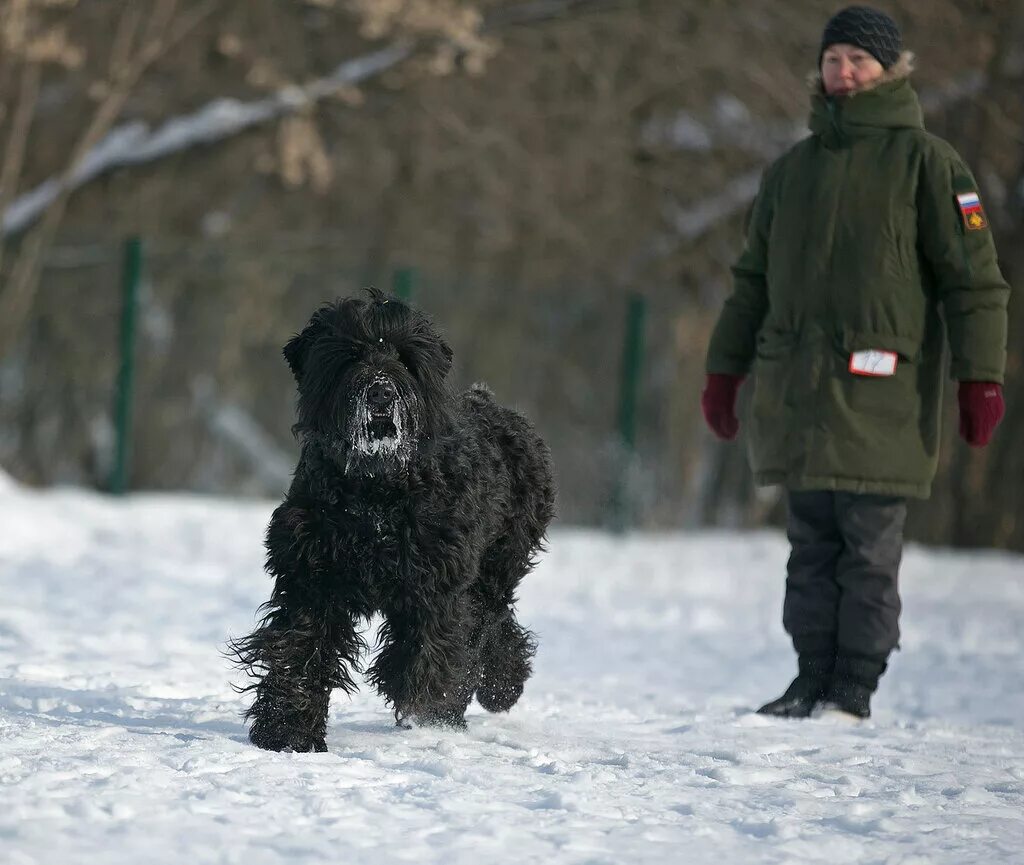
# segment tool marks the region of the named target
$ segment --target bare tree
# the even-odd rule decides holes
[[[38,281],[40,255],[52,239],[63,218],[71,190],[70,181],[84,157],[118,119],[127,101],[146,72],[215,10],[222,0],[201,0],[183,8],[179,0],[155,0],[148,9],[139,3],[126,4],[118,21],[105,77],[90,89],[98,98],[90,119],[71,146],[57,181],[61,191],[46,211],[39,225],[22,242],[0,298],[0,348],[8,349],[18,337],[31,310]],[[52,21],[57,10],[74,7],[78,0],[11,0],[1,26],[6,62],[20,73],[13,120],[5,141],[0,179],[0,224],[20,176],[38,92],[41,66],[50,63],[72,67],[82,62],[82,50],[66,38],[63,20]]]

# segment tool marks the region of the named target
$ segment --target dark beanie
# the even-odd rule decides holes
[[[856,46],[868,52],[878,60],[884,68],[889,69],[899,58],[902,46],[900,32],[894,20],[881,11],[866,6],[850,6],[835,14],[827,23],[824,29],[818,63],[819,67],[824,53],[829,46],[840,43],[844,43]]]

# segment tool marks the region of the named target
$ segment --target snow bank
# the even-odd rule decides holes
[[[584,531],[556,530],[541,566],[523,585],[521,617],[540,637],[536,671],[520,704],[509,715],[491,716],[471,707],[468,731],[397,730],[383,703],[365,688],[353,699],[335,695],[326,754],[271,754],[248,746],[232,673],[220,652],[227,637],[246,633],[270,586],[262,570],[262,533],[272,505],[189,497],[133,497],[115,500],[73,491],[21,492],[0,498],[0,832],[4,862],[231,863],[550,863],[911,863],[1020,862],[1024,788],[1023,558],[909,549],[904,567],[905,639],[877,698],[875,719],[858,726],[764,719],[750,709],[788,684],[795,665],[779,623],[786,544],[776,533],[614,537]]]

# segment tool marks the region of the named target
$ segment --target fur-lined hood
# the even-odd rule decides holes
[[[852,94],[848,98],[852,98],[860,93],[867,92],[882,84],[909,77],[915,67],[915,55],[910,51],[904,50],[899,58],[889,69],[885,70],[882,76],[865,89]],[[814,93],[823,93],[823,87],[820,69],[810,72],[807,78],[808,87]]]
[[[808,125],[812,133],[820,137],[827,147],[841,147],[860,137],[882,134],[895,129],[924,128],[924,119],[920,103],[908,77],[911,67],[911,55],[907,53],[871,86],[840,99],[829,98],[824,92],[819,77],[816,89],[810,93],[811,110]]]

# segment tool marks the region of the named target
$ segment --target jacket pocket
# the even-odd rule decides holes
[[[752,411],[756,417],[765,418],[780,414],[784,404],[792,398],[789,392],[789,384],[792,374],[792,362],[797,340],[796,333],[764,328],[757,336],[756,356],[754,368],[755,382],[752,404]]]
[[[758,331],[756,345],[756,356],[758,360],[773,360],[787,357],[792,353],[797,341],[797,334],[794,332],[765,327]]]
[[[894,420],[903,420],[917,414],[920,400],[917,391],[918,363],[920,359],[920,340],[889,334],[850,332],[843,335],[839,342],[836,374],[841,382],[840,390],[845,407],[854,414]],[[894,374],[877,376],[858,374],[851,371],[850,362],[853,352],[868,350],[892,352],[898,356]]]

